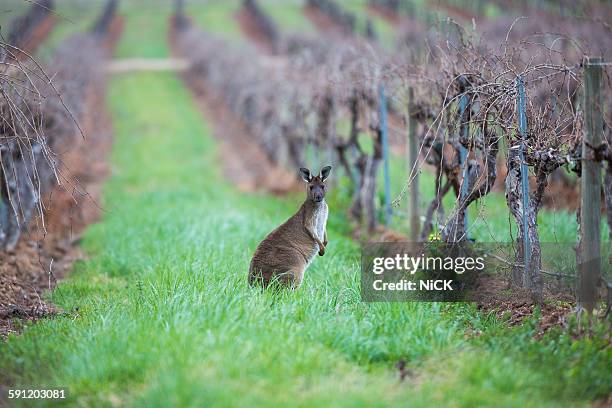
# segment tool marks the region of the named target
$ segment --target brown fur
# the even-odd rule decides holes
[[[252,258],[249,270],[249,281],[250,285],[259,284],[265,287],[273,280],[277,280],[281,284],[294,288],[301,284],[306,269],[317,253],[322,257],[325,253],[325,248],[327,244],[326,224],[327,216],[327,205],[324,200],[325,190],[325,179],[329,173],[329,169],[325,173],[326,166],[319,176],[311,177],[308,169],[301,169],[309,173],[303,173],[303,177],[308,183],[306,200],[295,214],[284,223],[274,230],[258,245]]]

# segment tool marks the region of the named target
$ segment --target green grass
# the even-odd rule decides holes
[[[68,387],[68,406],[399,406],[525,406],[530,407],[586,406],[589,399],[606,396],[612,389],[612,354],[600,326],[592,337],[576,341],[566,332],[553,331],[539,341],[534,339],[535,327],[530,324],[509,330],[503,321],[481,316],[471,305],[420,303],[362,303],[359,296],[359,247],[342,232],[347,230],[340,188],[332,195],[328,253],[311,264],[302,287],[298,291],[264,292],[247,286],[246,275],[250,256],[261,238],[296,209],[302,197],[273,198],[266,195],[240,193],[222,179],[220,158],[210,131],[181,81],[173,74],[136,73],[111,79],[108,100],[114,124],[115,140],[111,160],[112,174],[103,191],[104,218],[86,232],[82,245],[88,255],[49,298],[68,313],[41,321],[0,345],[0,383],[22,388]],[[122,56],[163,55],[161,22],[140,25],[141,15],[129,15],[126,34],[119,49]],[[413,375],[400,384],[394,364],[405,358]],[[27,401],[20,405],[51,405],[51,401]],[[142,32],[128,31],[134,23]]]
[[[145,5],[139,2],[121,3],[120,12],[129,15],[129,24],[125,24],[122,36],[124,40],[120,41],[117,48],[117,57],[122,58],[132,57],[145,58],[160,58],[169,56],[169,48],[166,40],[168,32],[167,27],[172,9],[172,2],[154,1]]]
[[[222,36],[229,41],[236,42],[240,41],[242,33],[238,22],[235,16],[241,5],[241,1],[237,0],[196,0],[191,2],[187,2],[186,13],[192,18],[194,23],[209,32]]]
[[[304,2],[299,0],[260,0],[259,4],[265,12],[272,17],[277,24],[280,30],[284,33],[311,33],[317,30],[303,12],[303,8]]]
[[[356,27],[357,32],[362,33],[366,33],[366,23],[367,19],[371,20],[375,32],[378,36],[381,44],[390,49],[394,49],[395,41],[395,28],[382,18],[367,11],[367,0],[341,0],[337,2],[346,10],[355,14],[357,18]]]

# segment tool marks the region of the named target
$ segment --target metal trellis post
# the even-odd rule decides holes
[[[524,234],[523,238],[524,264],[525,273],[524,278],[529,280],[529,268],[531,257],[531,248],[529,234],[528,235],[529,227],[528,213],[529,203],[529,192],[528,169],[525,159],[525,145],[527,134],[527,127],[526,106],[524,82],[522,76],[518,76],[517,81],[518,100],[519,130],[521,141],[519,151],[521,182],[523,217],[523,228]]]
[[[462,203],[467,198],[469,186],[468,178],[467,149],[461,144],[460,151],[460,165],[462,168],[462,177],[463,177],[460,190],[460,199]],[[469,125],[463,123],[465,112],[468,107],[468,96],[464,93],[460,99],[460,116],[461,120],[460,131],[465,133],[461,136],[467,140],[469,137]],[[464,225],[466,233],[466,238],[469,239],[468,230],[468,212],[466,207],[464,215]]]

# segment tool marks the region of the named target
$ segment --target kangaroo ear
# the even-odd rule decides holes
[[[312,178],[310,170],[306,168],[300,168],[299,172],[302,179],[307,182],[310,182]]]
[[[332,168],[331,166],[326,166],[321,169],[320,176],[323,182],[324,181],[328,178]]]

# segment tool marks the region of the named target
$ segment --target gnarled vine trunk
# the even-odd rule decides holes
[[[541,246],[537,226],[537,216],[539,208],[537,197],[541,195],[546,185],[546,175],[538,177],[539,181],[535,194],[535,199],[528,199],[528,209],[523,209],[523,200],[521,184],[520,159],[517,149],[509,149],[507,164],[508,172],[505,183],[506,197],[508,207],[518,226],[518,233],[515,250],[516,258],[512,270],[512,276],[514,284],[529,289],[535,302],[542,303],[542,297],[543,283],[541,273]],[[526,266],[524,246],[525,236],[529,238],[529,261]],[[523,216],[527,216],[527,232],[524,227]]]

